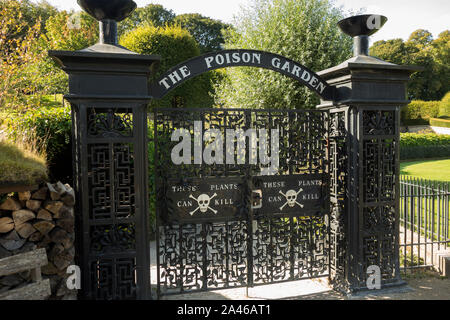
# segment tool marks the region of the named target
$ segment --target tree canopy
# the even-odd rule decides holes
[[[235,29],[228,32],[225,39],[225,48],[230,49],[239,48],[261,50],[279,54],[298,62],[314,71],[319,71],[337,65],[351,56],[352,39],[340,32],[336,26],[337,22],[343,18],[343,13],[338,9],[333,7],[331,1],[325,0],[252,0],[250,6],[244,9],[236,19],[234,25]],[[319,103],[318,97],[313,93],[296,81],[272,71],[243,67],[226,69],[226,79],[216,86],[216,103],[224,107],[273,108],[291,109],[300,108],[312,108]]]
[[[179,24],[182,28],[187,29],[196,40],[199,45],[201,54],[213,51],[218,51],[222,49],[222,45],[224,42],[224,38],[222,32],[232,27],[231,26],[220,21],[206,17],[196,13],[192,13],[190,14],[184,14],[176,16],[173,20],[175,24]]]
[[[34,8],[32,4],[13,0],[7,1],[0,1],[0,103],[0,107],[14,107],[17,109],[23,106],[26,102],[26,95],[32,94],[37,91],[37,77],[34,72],[30,72],[30,68],[38,63],[42,60],[45,52],[40,51],[36,39],[40,38],[41,32],[42,20],[39,15],[35,17],[35,20],[30,19],[30,13]]]
[[[411,34],[407,41],[400,39],[384,40],[375,42],[370,49],[370,54],[392,63],[407,65],[418,65],[424,67],[424,71],[413,74],[408,85],[408,94],[410,99],[423,100],[440,100],[450,89],[450,31],[447,30],[441,33],[437,39],[433,39],[432,35],[428,30],[418,29]]]
[[[73,51],[80,50],[95,44],[98,40],[98,36],[99,32],[98,27],[98,22],[91,16],[84,12],[73,12],[61,11],[49,18],[47,24],[45,34],[48,48],[54,50],[69,50]]]
[[[209,18],[196,13],[192,13],[177,15],[171,10],[165,8],[161,5],[157,4],[150,4],[144,7],[138,8],[127,18],[118,24],[118,34],[121,36],[130,31],[138,27],[146,24],[150,24],[156,27],[163,27],[167,25],[178,25],[190,32],[199,45],[201,53],[220,50],[224,41],[222,33],[222,30],[230,27],[230,25],[224,23],[219,20]]]
[[[129,17],[122,21],[118,25],[118,32],[119,36],[120,36],[127,32],[132,30],[140,25],[149,23],[157,27],[162,27],[168,24],[172,23],[176,15],[173,11],[165,8],[159,4],[148,4],[147,6],[138,8],[133,11]]]
[[[45,30],[45,24],[49,18],[58,12],[57,9],[44,0],[34,3],[28,0],[0,0],[0,10],[12,10],[16,14],[11,18],[16,21],[17,28],[13,29],[10,25],[8,37],[17,39],[25,37],[29,30],[35,26],[36,22],[39,22],[41,31]]]

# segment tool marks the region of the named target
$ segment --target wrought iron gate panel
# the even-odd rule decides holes
[[[328,209],[326,205],[304,211],[294,209],[287,213],[281,213],[282,208],[274,210],[252,209],[252,191],[259,188],[272,177],[301,179],[301,177],[317,177],[321,182],[319,188],[323,197],[321,204],[328,203],[328,113],[323,111],[287,110],[205,109],[156,109],[152,115],[154,128],[157,235],[158,294],[167,294],[191,291],[254,285],[322,276],[327,275],[329,267],[328,236]],[[191,146],[196,144],[194,130],[201,125],[202,130],[217,129],[226,141],[226,129],[243,129],[267,130],[267,135],[258,137],[258,141],[277,139],[271,128],[279,131],[279,169],[275,176],[262,174],[262,169],[269,166],[251,163],[249,149],[245,146],[245,161],[239,163],[238,146],[233,152],[237,163],[227,164],[173,164],[170,157],[171,151],[180,141],[172,141],[171,136],[174,130],[182,128],[190,132]],[[235,197],[232,212],[218,216],[207,211],[201,216],[194,216],[191,210],[191,216],[180,213],[178,199],[174,195],[175,190],[187,190],[200,181],[208,181],[212,183],[231,181],[238,190],[239,197]],[[202,149],[219,139],[206,135],[202,141]],[[288,202],[286,196],[285,202],[283,208]]]
[[[330,217],[330,276],[331,282],[335,289],[346,292],[350,284],[346,281],[348,269],[348,231],[346,227],[348,224],[348,218],[345,213],[345,201],[348,184],[347,180],[349,171],[348,164],[349,145],[348,136],[348,109],[330,110],[330,130],[329,134],[330,148],[330,200],[331,204]]]
[[[145,105],[140,103],[125,103],[121,101],[111,100],[93,105],[80,101],[72,102],[75,143],[74,142],[76,186],[86,191],[81,194],[79,206],[80,214],[77,218],[77,230],[83,230],[78,236],[78,246],[82,248],[82,255],[77,257],[79,263],[83,268],[82,279],[86,297],[90,299],[101,299],[105,300],[145,298],[148,286],[149,274],[148,254],[145,249],[147,245],[145,233],[135,226],[146,224],[145,207],[136,199],[138,192],[144,192],[141,169],[146,161],[144,155],[139,151],[145,140],[138,134],[146,127],[143,118]]]
[[[399,279],[398,216],[398,210],[399,174],[398,160],[399,156],[399,107],[374,110],[369,108],[361,110],[358,119],[359,126],[362,133],[362,140],[360,144],[361,161],[364,165],[359,166],[362,176],[362,184],[361,196],[363,200],[362,207],[359,212],[359,218],[361,222],[361,231],[359,240],[361,244],[360,251],[362,262],[357,276],[361,286],[364,286],[364,273],[370,265],[376,265],[380,267],[383,284],[395,283]]]

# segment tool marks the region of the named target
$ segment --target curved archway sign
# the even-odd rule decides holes
[[[332,88],[318,75],[304,66],[292,60],[277,54],[262,51],[241,49],[227,50],[205,54],[183,62],[172,68],[153,83],[150,88],[150,94],[155,98],[161,98],[185,81],[208,71],[229,67],[243,66],[256,67],[268,69],[275,71],[290,77],[298,81],[316,93],[324,100],[333,100]]]

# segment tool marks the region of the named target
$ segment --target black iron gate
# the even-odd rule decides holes
[[[328,228],[329,194],[328,155],[328,112],[308,110],[189,109],[157,109],[153,112],[157,230],[157,271],[158,295],[191,291],[254,285],[324,276],[329,273]]]

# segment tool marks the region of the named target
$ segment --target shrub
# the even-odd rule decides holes
[[[2,113],[1,118],[2,125],[5,127],[6,134],[10,140],[17,141],[21,141],[27,144],[31,137],[35,137],[37,143],[47,155],[47,163],[51,179],[72,183],[71,178],[72,180],[71,163],[72,154],[71,149],[71,119],[69,107],[45,107],[30,109],[25,113]]]
[[[440,127],[450,128],[450,120],[448,119],[443,119],[433,118],[431,119],[430,120],[430,124],[431,126]]]
[[[400,141],[400,160],[413,159],[433,158],[446,157],[450,157],[450,135],[442,135],[431,133],[424,134],[416,133],[402,133]]]
[[[439,117],[450,117],[450,92],[448,92],[443,98],[440,103],[439,110]]]
[[[142,54],[155,54],[161,56],[161,61],[158,70],[151,80],[155,80],[171,68],[184,61],[199,55],[200,51],[198,44],[188,31],[183,29],[179,26],[156,27],[152,25],[148,24],[139,27],[125,34],[120,40],[120,44],[133,51]],[[160,100],[151,101],[151,106],[171,107],[210,107],[213,103],[213,99],[210,94],[212,91],[211,78],[213,73],[210,72],[189,80],[170,92],[167,96]]]
[[[439,110],[441,102],[439,101],[430,101],[414,100],[408,105],[404,107],[401,111],[401,118],[403,124],[428,124],[430,118],[436,118],[439,114]],[[420,121],[414,121],[418,119]]]
[[[450,145],[450,135],[443,135],[432,133],[428,133],[424,134],[420,133],[401,133],[400,146],[419,146],[442,145]]]

